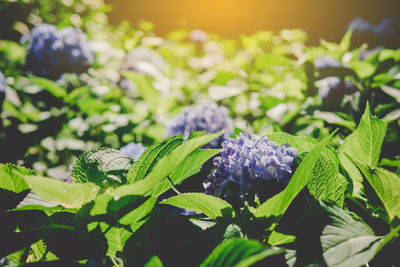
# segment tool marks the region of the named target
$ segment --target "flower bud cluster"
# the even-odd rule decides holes
[[[235,139],[231,138],[221,144],[223,148],[219,157],[214,158],[213,162],[215,169],[207,178],[204,184],[207,194],[215,195],[227,199],[239,199],[240,202],[248,201],[251,196],[257,193],[258,186],[264,181],[274,180],[278,182],[288,183],[292,172],[291,166],[297,154],[297,149],[285,144],[280,147],[266,137],[246,133],[242,133]]]
[[[216,148],[220,147],[222,142],[230,137],[233,132],[233,120],[228,115],[228,109],[225,107],[220,107],[215,103],[203,102],[202,104],[185,108],[182,113],[174,117],[167,129],[166,134],[168,136],[182,135],[187,138],[193,131],[203,131],[211,134],[224,130],[223,135],[207,144],[204,148]]]
[[[64,73],[81,73],[86,72],[93,62],[94,58],[93,54],[88,45],[86,36],[80,29],[69,27],[58,31],[54,25],[45,24],[41,24],[32,29],[29,36],[24,37],[28,42],[28,51],[26,59],[26,67],[36,75],[56,80]]]

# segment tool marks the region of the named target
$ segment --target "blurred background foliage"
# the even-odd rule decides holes
[[[148,146],[163,139],[166,126],[173,116],[181,111],[183,107],[207,100],[228,107],[236,128],[235,133],[243,131],[265,134],[279,131],[322,138],[337,127],[340,131],[333,143],[339,144],[354,130],[365,108],[365,102],[370,101],[372,111],[391,125],[383,147],[384,164],[394,164],[398,159],[400,106],[399,99],[400,51],[387,48],[397,44],[377,37],[366,44],[355,42],[363,36],[358,32],[346,32],[346,25],[354,16],[364,12],[370,18],[374,7],[369,0],[363,7],[359,1],[342,2],[325,17],[335,1],[320,3],[311,4],[283,2],[281,9],[275,2],[260,9],[261,2],[216,1],[213,5],[208,0],[201,3],[165,1],[136,2],[114,1],[107,4],[101,0],[29,0],[11,1],[0,2],[0,69],[7,78],[7,91],[1,114],[0,150],[9,152],[2,154],[1,162],[14,162],[30,167],[51,177],[64,178],[67,174],[69,165],[83,152],[98,146],[106,146],[118,149],[132,141]],[[54,24],[60,29],[70,26],[81,28],[86,34],[95,57],[94,63],[85,74],[67,73],[55,81],[33,76],[25,66],[26,45],[20,42],[22,36],[27,35],[32,27],[42,23]],[[377,7],[372,22],[377,26],[383,18],[394,14],[395,1],[382,1]],[[339,91],[329,99],[322,97],[320,89],[328,85],[323,80],[334,76],[339,82]],[[197,9],[203,20],[209,21],[210,25],[189,22],[179,25],[180,13],[188,17]],[[334,66],[317,67],[315,60],[321,57],[330,57],[339,62]],[[253,28],[241,24],[254,15]],[[346,83],[354,85],[352,93],[344,91]],[[152,6],[152,16],[140,12]],[[130,14],[125,16],[121,10],[123,6]],[[238,13],[247,14],[234,21]],[[246,11],[242,6],[259,10]],[[284,30],[280,27],[305,29]],[[384,12],[379,8],[387,2]],[[393,26],[398,28],[397,21],[393,19]],[[193,28],[204,28],[209,33]],[[165,23],[166,18],[176,22]],[[223,26],[232,30],[224,32]],[[156,15],[167,10],[161,17]]]

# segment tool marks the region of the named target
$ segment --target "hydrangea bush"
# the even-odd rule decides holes
[[[80,29],[70,27],[59,30],[53,25],[45,24],[40,24],[31,30],[29,36],[22,38],[28,40],[28,52],[26,58],[26,67],[36,75],[53,79],[57,79],[64,73],[81,73],[86,71],[92,65],[94,58],[87,41],[86,36]]]
[[[398,89],[399,51],[386,48],[368,50],[374,43],[352,49],[358,33],[348,31],[339,43],[324,41],[318,46],[307,45],[305,32],[298,30],[285,30],[279,33],[263,31],[229,40],[213,34],[181,29],[162,37],[155,35],[151,22],[141,22],[136,28],[124,22],[117,26],[103,24],[105,6],[96,6],[93,12],[82,8],[102,1],[29,0],[31,6],[43,5],[25,19],[10,22],[16,38],[0,41],[0,69],[7,78],[7,93],[0,115],[0,152],[0,197],[0,263],[15,266],[231,266],[395,266],[398,261],[400,180],[399,176],[400,112]],[[54,23],[54,25],[41,24],[25,37],[27,45],[16,42],[24,31],[41,22]],[[85,73],[92,60],[83,33],[69,25],[85,30],[96,59]],[[8,1],[7,6],[26,6],[28,1]],[[125,79],[135,90],[122,90],[121,79]],[[167,119],[178,111],[182,111],[165,130]],[[189,106],[200,98],[216,102]],[[35,65],[35,69],[27,70],[25,59]],[[82,72],[80,75],[65,73],[55,82],[61,72]],[[67,14],[59,8],[60,4],[72,11]],[[238,136],[233,139],[233,120]],[[164,139],[166,134],[180,135]],[[389,21],[384,22],[382,28],[390,25]]]
[[[224,130],[224,134],[220,137],[212,141],[204,147],[211,148],[218,148],[224,140],[228,139],[233,133],[233,120],[228,115],[228,109],[225,107],[219,107],[216,103],[204,102],[201,104],[184,108],[182,112],[174,117],[168,127],[166,132],[166,136],[184,135],[182,136],[187,137],[194,131],[202,131],[208,133],[215,133]]]
[[[208,177],[204,184],[207,194],[215,195],[227,199],[239,199],[244,204],[252,196],[258,191],[258,188],[262,181],[275,180],[282,183],[288,183],[292,172],[291,166],[297,155],[297,149],[286,144],[279,146],[272,142],[267,137],[246,133],[242,133],[235,139],[230,138],[222,143],[223,148],[219,156],[214,158],[213,162],[215,169]],[[236,193],[231,190],[236,188]]]

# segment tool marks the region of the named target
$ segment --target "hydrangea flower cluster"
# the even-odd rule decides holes
[[[6,87],[6,80],[4,76],[0,70],[0,109],[1,111],[1,106],[3,102],[5,97]]]
[[[204,184],[206,193],[226,199],[243,203],[258,191],[258,187],[262,181],[276,180],[277,182],[288,183],[292,172],[291,166],[297,155],[297,149],[285,144],[280,147],[266,137],[246,133],[242,133],[235,139],[230,139],[222,143],[223,148],[219,157],[214,158],[213,162],[215,169],[207,178]]]
[[[318,83],[319,91],[319,95],[323,101],[326,101],[337,98],[346,94],[350,95],[358,91],[358,89],[355,84],[350,81],[344,80],[344,81],[337,77],[327,77],[317,82]]]
[[[397,48],[398,44],[397,38],[398,34],[398,31],[395,26],[392,18],[386,18],[382,19],[380,23],[376,25],[360,17],[355,17],[349,24],[347,28],[353,30],[352,43],[357,47],[364,43],[368,43],[371,47],[377,46],[392,47],[392,46]]]
[[[57,79],[64,73],[81,73],[86,72],[93,62],[94,58],[93,54],[88,45],[86,36],[80,29],[69,27],[58,31],[54,25],[45,24],[41,24],[32,29],[29,36],[24,37],[28,42],[28,51],[26,59],[26,66],[33,74],[52,79]]]
[[[0,94],[4,94],[6,90],[6,80],[4,76],[0,70]]]
[[[224,134],[218,138],[215,139],[206,145],[205,148],[216,148],[220,147],[222,142],[230,137],[233,132],[233,120],[228,115],[228,109],[225,107],[220,107],[215,103],[204,102],[199,105],[187,107],[184,109],[182,113],[174,117],[171,123],[168,127],[166,133],[167,136],[184,135],[182,136],[187,137],[194,131],[204,131],[208,133],[215,133],[225,129]]]
[[[345,80],[335,76],[331,76],[321,79],[315,83],[318,88],[319,88],[318,93],[320,97],[324,102],[328,101],[339,100],[346,94],[350,95],[358,91],[358,89],[354,83]],[[330,56],[320,56],[314,60],[314,65],[317,70],[321,70],[322,69],[331,67],[335,68],[341,66],[341,63],[336,59]]]
[[[320,56],[314,60],[314,64],[316,68],[316,69],[320,69],[330,67],[339,67],[341,66],[340,62],[336,59],[330,56]]]
[[[132,158],[136,161],[139,159],[142,154],[146,149],[141,143],[136,143],[132,142],[128,144],[120,149],[121,152]]]

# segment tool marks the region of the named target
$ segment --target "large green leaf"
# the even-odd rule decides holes
[[[386,211],[389,216],[390,220],[392,220],[396,217],[400,218],[400,176],[385,169],[381,168],[368,168],[364,163],[356,162],[357,166],[362,172],[374,190],[384,206]]]
[[[132,166],[132,159],[128,156],[115,149],[101,147],[82,154],[75,163],[72,171],[71,176],[75,181],[81,183],[92,182],[98,185],[103,186],[110,184],[126,184],[126,175],[128,171]]]
[[[224,217],[229,219],[233,217],[234,211],[231,205],[224,200],[213,196],[202,193],[184,193],[170,198],[159,203],[166,204],[203,213],[213,220]]]
[[[54,96],[58,98],[63,98],[67,96],[67,93],[65,89],[55,82],[51,80],[44,78],[30,75],[29,78],[31,84],[40,86],[45,90],[52,94]]]
[[[99,227],[104,236],[107,240],[108,244],[107,255],[111,256],[115,256],[118,251],[122,251],[125,243],[128,239],[146,220],[142,220],[145,216],[151,212],[156,202],[156,198],[154,197],[147,199],[141,196],[129,196],[116,200],[107,191],[106,193],[98,196],[91,202],[87,204],[79,210],[75,218],[75,225],[80,232],[84,234],[93,230],[94,228]]]
[[[345,198],[345,191],[347,190],[348,182],[344,176],[339,173],[339,161],[335,152],[329,149],[324,149],[321,154],[316,164],[315,164],[311,179],[307,186],[311,195],[313,195],[315,199],[321,199],[328,200],[332,201],[336,203],[340,206],[342,206]]]
[[[76,184],[70,184],[63,182],[59,180],[37,176],[24,176],[25,181],[29,187],[31,189],[43,198],[44,200],[51,201],[58,203],[58,204],[67,208],[78,209],[84,204],[94,199],[99,189],[96,185],[92,183]]]
[[[383,238],[375,235],[371,228],[363,222],[355,219],[347,212],[336,206],[326,205],[322,203],[322,207],[328,212],[331,222],[323,229],[321,237],[321,242],[323,257],[328,267],[329,266],[352,267],[364,265],[374,258],[374,257],[380,248]]]
[[[362,183],[363,179],[362,175],[354,164],[353,161],[366,163],[365,164],[370,167],[376,167],[379,161],[379,157],[383,141],[386,133],[387,125],[386,123],[374,117],[370,114],[369,105],[367,104],[365,112],[361,119],[360,124],[354,132],[346,138],[339,150],[339,158],[341,163],[353,181],[354,185],[359,189],[363,189]]]
[[[158,195],[166,191],[172,187],[171,181],[174,185],[178,185],[182,182],[187,178],[197,173],[201,170],[203,164],[210,158],[217,154],[221,150],[215,149],[201,149],[193,152],[181,163],[177,169],[170,174],[170,178],[171,182],[167,180],[164,181],[154,190],[153,195]]]
[[[139,181],[132,184],[121,186],[115,190],[114,194],[116,198],[128,195],[149,195],[154,188],[158,185],[180,165],[190,154],[196,150],[222,134],[222,132],[212,134],[195,137],[184,142],[177,147],[167,155],[161,159],[159,161],[154,168],[144,179]]]
[[[31,170],[23,168],[25,167],[18,166],[11,164],[1,164],[0,167],[0,211],[12,209],[18,206],[29,193],[29,189],[23,178],[24,175],[32,175],[35,173]]]
[[[158,160],[167,154],[177,146],[183,142],[183,136],[174,136],[176,137],[171,137],[158,144],[156,144],[146,149],[139,159],[129,171],[127,175],[127,179],[130,184],[136,181],[144,178],[154,167]]]
[[[317,199],[325,199],[334,201],[340,205],[342,205],[345,197],[345,193],[348,183],[346,179],[339,172],[339,163],[336,152],[326,146],[322,151],[314,168],[311,179],[308,185],[308,188],[311,194]],[[270,140],[280,145],[287,143],[287,144],[298,149],[298,154],[310,151],[318,141],[313,138],[305,136],[295,136],[285,133],[274,133],[267,136]]]
[[[24,176],[27,175],[33,175],[35,171],[27,169],[23,167],[11,164],[1,164],[0,167],[0,188],[6,190],[17,193],[19,193],[28,189],[29,189],[26,183],[25,184]]]
[[[314,147],[305,157],[294,174],[289,183],[283,191],[273,197],[269,199],[256,209],[255,214],[256,217],[266,217],[271,221],[268,223],[273,223],[277,222],[287,209],[290,204],[301,190],[305,187],[312,177],[313,170],[316,163],[321,152],[325,147],[332,137],[334,133],[327,137]]]
[[[245,266],[250,266],[255,263],[269,256],[280,254],[284,252],[284,249],[272,248],[267,248],[260,243],[254,240],[245,240],[238,238],[234,238],[226,241],[217,246],[213,251],[207,258],[200,266],[203,267],[222,267]]]

